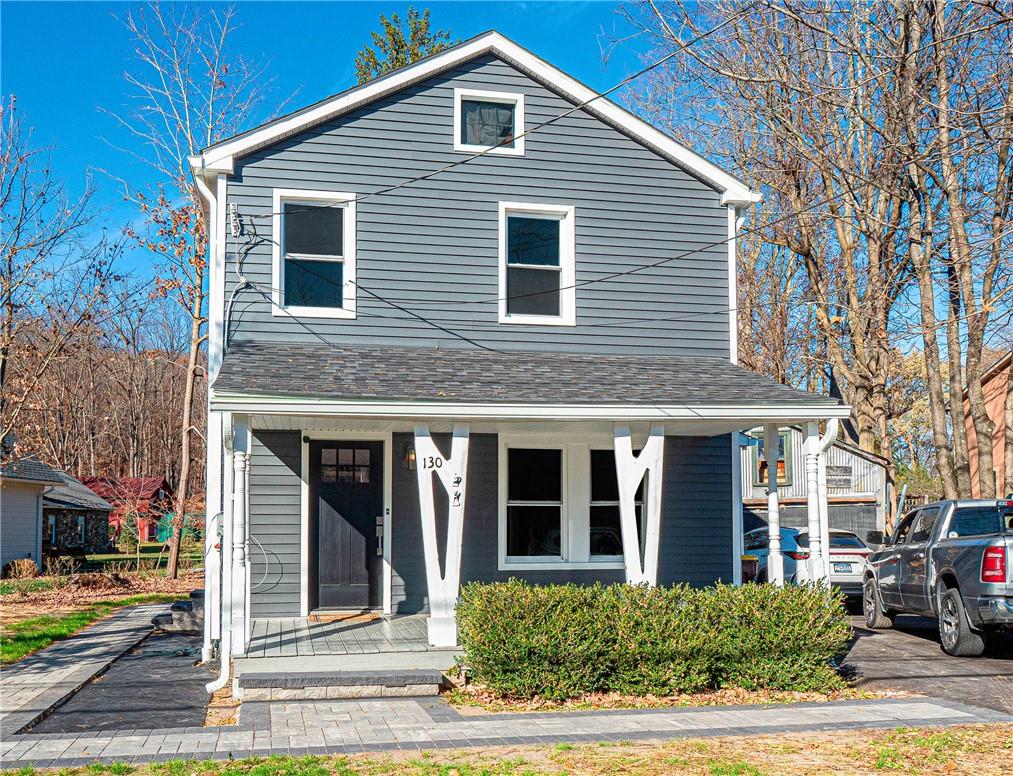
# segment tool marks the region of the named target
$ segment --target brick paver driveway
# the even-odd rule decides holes
[[[857,637],[846,662],[862,676],[861,686],[870,689],[898,689],[961,702],[1013,714],[1013,638],[1006,638],[991,646],[985,656],[978,658],[957,658],[946,655],[939,645],[936,622],[932,619],[903,615],[897,617],[895,628],[882,631],[867,630],[861,617],[852,621]]]

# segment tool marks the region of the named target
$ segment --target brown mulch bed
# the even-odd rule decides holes
[[[504,698],[478,684],[451,689],[447,694],[447,700],[463,714],[535,712],[540,711],[570,711],[700,706],[753,705],[835,701],[844,700],[913,697],[915,693],[888,690],[884,691],[872,691],[849,688],[829,693],[787,692],[764,690],[751,691],[737,688],[729,688],[706,692],[668,696],[629,696],[616,693],[593,693],[565,701],[555,701],[538,698],[528,699]]]
[[[9,624],[45,615],[61,615],[88,608],[96,603],[113,598],[120,598],[149,593],[177,594],[185,599],[192,590],[203,587],[203,574],[199,572],[182,572],[176,580],[169,579],[161,572],[141,572],[129,573],[82,573],[63,578],[52,589],[39,591],[11,593],[3,596],[0,608],[0,624]]]

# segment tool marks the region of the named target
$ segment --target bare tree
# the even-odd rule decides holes
[[[99,316],[117,249],[102,239],[88,244],[90,187],[78,198],[72,201],[51,174],[48,150],[31,145],[31,133],[25,129],[12,96],[0,106],[0,246],[4,271],[0,275],[0,437],[5,438],[20,425],[22,413],[28,407],[41,380],[74,339]]]
[[[206,338],[207,226],[197,190],[190,178],[188,157],[241,129],[260,102],[263,82],[260,69],[231,54],[228,43],[236,28],[234,8],[220,11],[197,5],[176,6],[152,3],[139,10],[128,12],[122,20],[134,43],[134,60],[124,76],[136,99],[130,111],[110,111],[145,147],[137,156],[154,168],[160,179],[155,191],[140,191],[125,185],[126,196],[136,202],[147,220],[147,228],[136,230],[135,238],[155,255],[159,270],[154,293],[176,300],[188,319],[189,337],[180,427],[180,466],[176,496],[174,536],[168,565],[169,575],[175,578],[184,512],[192,496],[189,486],[191,466],[203,460],[202,445],[194,423],[198,392],[206,381],[200,354]]]

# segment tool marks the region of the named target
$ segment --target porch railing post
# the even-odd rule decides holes
[[[777,466],[780,445],[779,426],[775,423],[764,425],[764,456],[767,464],[768,534],[768,582],[781,586],[784,582],[783,559],[781,544],[778,493],[778,479]]]
[[[234,479],[232,520],[232,583],[231,618],[233,654],[243,654],[245,647],[246,582],[247,580],[246,537],[247,472],[248,458],[246,451],[237,450],[233,453]]]
[[[807,511],[809,546],[809,579],[813,581],[823,579],[823,547],[820,511],[819,460],[821,456],[818,424],[814,420],[806,423],[805,454],[805,463],[807,498]]]

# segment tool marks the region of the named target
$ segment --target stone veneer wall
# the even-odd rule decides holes
[[[43,519],[43,547],[48,548],[50,544],[49,516],[56,517],[56,550],[60,550],[80,547],[86,552],[102,552],[108,550],[110,546],[108,531],[108,513],[103,511],[61,510],[45,509]],[[83,515],[85,519],[84,543],[81,539],[78,518]]]

